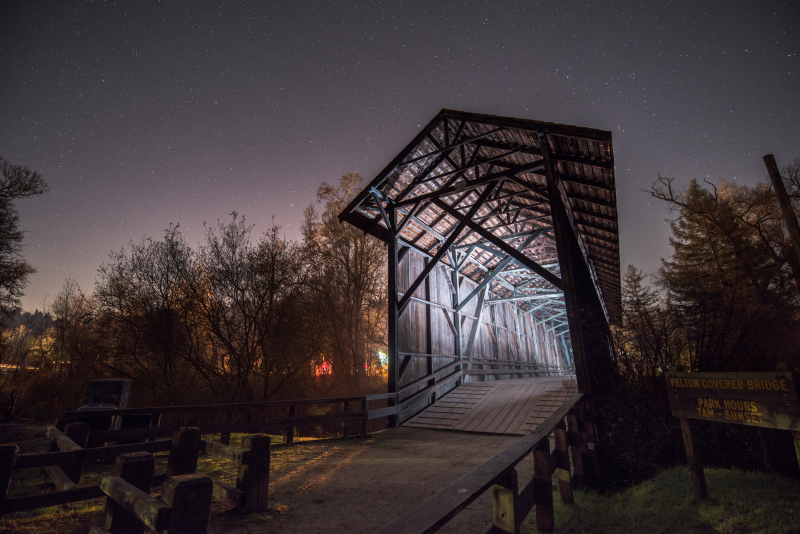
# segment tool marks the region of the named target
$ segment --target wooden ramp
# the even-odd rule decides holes
[[[577,383],[574,377],[541,377],[467,383],[454,389],[423,411],[402,424],[404,426],[423,428],[512,435],[525,435],[533,430],[567,400],[571,396],[577,393]]]

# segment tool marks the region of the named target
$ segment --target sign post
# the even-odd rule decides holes
[[[665,374],[672,415],[680,418],[682,431],[696,500],[708,498],[702,466],[691,430],[691,419],[787,430],[792,432],[797,456],[800,463],[800,404],[796,382],[792,373],[788,371],[749,373],[685,373],[669,372]]]

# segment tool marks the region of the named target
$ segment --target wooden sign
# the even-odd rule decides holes
[[[700,420],[733,423],[767,428],[800,431],[800,402],[792,373],[787,371],[742,373],[665,373],[668,394],[673,416]]]

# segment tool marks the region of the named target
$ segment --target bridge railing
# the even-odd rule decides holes
[[[480,359],[474,358],[469,360],[463,360],[464,368],[464,373],[468,375],[497,375],[528,376],[561,376],[574,374],[574,367],[551,364],[510,360]],[[480,369],[475,367],[480,365]]]
[[[523,437],[491,459],[381,529],[378,534],[425,534],[437,531],[491,487],[493,492],[494,512],[493,522],[483,533],[519,533],[521,523],[535,506],[537,529],[544,532],[554,531],[552,476],[557,470],[560,496],[564,502],[573,502],[572,486],[585,484],[586,471],[596,469],[591,440],[593,434],[583,420],[583,411],[579,403],[584,395],[578,394],[573,396],[554,413],[538,426],[535,431]],[[534,461],[534,477],[520,490],[515,466],[532,452]],[[551,455],[549,437],[550,433],[554,434],[556,448]]]
[[[511,360],[483,359],[474,358],[455,361],[436,370],[432,373],[408,383],[399,388],[397,406],[400,423],[408,420],[437,400],[443,391],[454,387],[467,376],[482,375],[507,375],[515,378],[565,376],[574,374],[574,368],[549,364]]]

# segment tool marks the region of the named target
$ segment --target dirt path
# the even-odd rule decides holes
[[[267,533],[371,533],[454,481],[493,456],[515,441],[516,437],[408,428],[399,428],[378,433],[372,438],[364,440],[348,440],[295,446],[273,451],[270,490],[270,509],[268,513],[243,516],[234,512],[212,516],[210,532],[244,534]],[[492,518],[491,491],[488,491],[439,532],[481,532]],[[527,480],[532,474],[532,461],[524,461],[520,466],[520,480]]]

